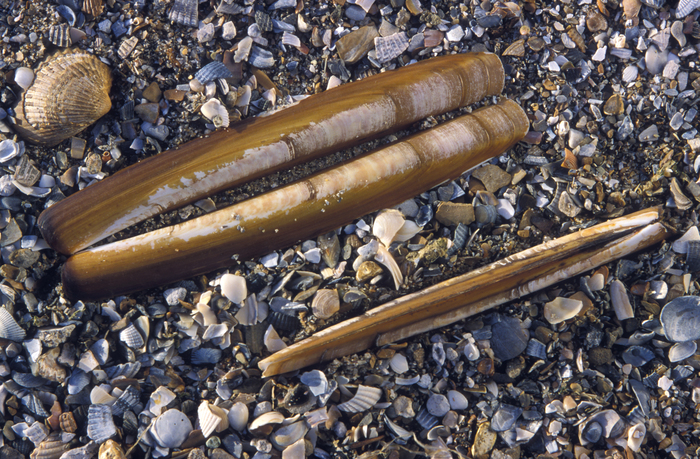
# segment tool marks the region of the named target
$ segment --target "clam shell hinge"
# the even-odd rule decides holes
[[[55,54],[42,63],[36,71],[36,76],[32,85],[24,92],[16,110],[17,115],[15,128],[18,133],[28,141],[45,146],[53,146],[77,134],[107,113],[111,107],[109,95],[112,79],[109,67],[92,54],[78,50],[65,50]]]

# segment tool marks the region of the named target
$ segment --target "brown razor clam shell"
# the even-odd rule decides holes
[[[111,104],[109,95],[112,79],[109,67],[93,55],[84,51],[68,49],[54,54],[39,66],[33,83],[23,94],[16,108],[16,120],[15,129],[19,135],[30,142],[45,146],[53,146],[85,129],[109,111]]]
[[[205,273],[229,265],[234,254],[246,259],[329,231],[369,212],[398,204],[469,169],[494,156],[500,154],[522,139],[528,130],[529,122],[519,105],[509,100],[502,100],[499,104],[481,109],[373,152],[291,184],[187,222],[81,252],[68,258],[62,273],[64,293],[71,298],[100,298],[136,291]]]
[[[471,53],[434,58],[328,90],[272,115],[250,119],[145,160],[85,189],[54,205],[41,214],[38,224],[45,239],[56,250],[64,254],[72,254],[123,229],[160,213],[180,207],[237,185],[405,127],[428,116],[440,114],[500,93],[504,84],[504,70],[499,58],[493,54]]]
[[[362,351],[373,346],[382,346],[403,341],[409,337],[445,326],[534,292],[662,241],[669,234],[660,222],[661,208],[651,208],[594,226],[522,251],[471,272],[388,302],[361,315],[329,327],[258,362],[265,378]]]

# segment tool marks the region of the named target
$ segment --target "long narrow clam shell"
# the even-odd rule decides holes
[[[485,96],[500,94],[504,83],[504,71],[498,56],[482,53],[453,55],[422,61],[395,71],[380,74],[326,91],[270,116],[254,118],[145,160],[85,189],[54,205],[41,214],[38,225],[44,237],[53,248],[64,254],[72,254],[125,228],[162,212],[176,208],[248,181],[407,126],[428,116],[442,113],[479,101]]]
[[[528,118],[515,102],[505,100],[496,105],[484,108],[318,174],[226,208],[183,223],[81,252],[68,259],[62,272],[64,293],[73,298],[96,298],[136,291],[200,274],[229,265],[234,255],[247,259],[311,236],[322,234],[369,212],[398,204],[508,149],[525,135],[528,129]]]
[[[271,376],[365,350],[375,345],[379,346],[402,340],[417,334],[445,326],[546,287],[659,242],[666,237],[666,229],[658,222],[661,213],[660,209],[648,209],[571,234],[520,252],[469,273],[394,300],[357,317],[330,327],[263,360],[259,364],[264,376]]]

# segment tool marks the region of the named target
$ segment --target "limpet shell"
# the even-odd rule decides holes
[[[27,141],[45,146],[54,146],[64,140],[77,134],[95,122],[109,111],[111,107],[109,92],[112,81],[110,69],[95,56],[80,50],[66,50],[55,53],[37,68],[33,83],[23,94],[16,108],[16,119],[15,130]]]

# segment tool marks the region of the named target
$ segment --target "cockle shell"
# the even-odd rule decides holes
[[[316,293],[312,302],[312,310],[315,316],[324,319],[328,319],[338,312],[340,305],[340,301],[338,295],[337,290],[333,289],[319,289]]]
[[[45,146],[53,146],[75,135],[95,122],[110,110],[111,106],[109,95],[112,79],[109,67],[103,63],[95,56],[84,51],[70,49],[57,52],[40,65],[36,71],[33,83],[23,94],[16,108],[16,121],[15,130],[24,138],[30,142]]]

